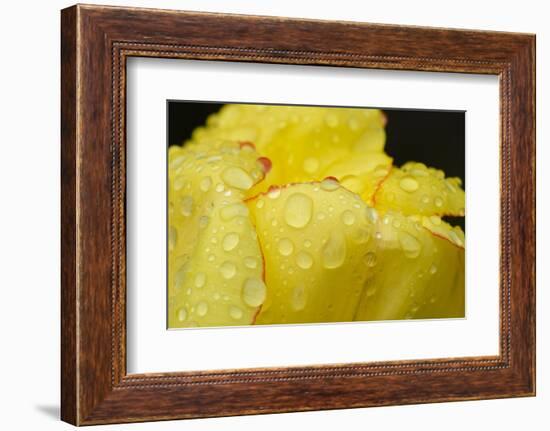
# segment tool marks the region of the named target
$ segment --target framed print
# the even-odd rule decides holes
[[[62,10],[62,153],[62,420],[82,425],[528,396],[535,395],[535,39],[534,35],[82,5]]]

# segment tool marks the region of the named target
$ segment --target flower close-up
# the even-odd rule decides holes
[[[194,130],[191,139],[168,149],[168,322],[170,328],[265,324],[336,322],[464,317],[465,237],[461,227],[451,225],[446,217],[465,217],[465,196],[460,178],[446,178],[444,171],[413,161],[395,167],[391,155],[385,152],[386,116],[378,109],[250,105],[232,104],[209,116],[205,125]]]

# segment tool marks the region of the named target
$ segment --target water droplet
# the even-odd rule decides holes
[[[367,221],[374,223],[377,221],[378,217],[378,213],[376,209],[371,207],[366,207],[365,214]]]
[[[338,268],[344,263],[346,256],[346,240],[342,233],[336,230],[332,231],[327,241],[323,247],[322,252],[322,262],[324,267],[330,269]]]
[[[205,285],[206,281],[206,274],[202,272],[200,272],[196,274],[195,279],[195,285],[197,288],[201,288]]]
[[[244,204],[240,202],[235,203],[231,204],[224,207],[220,210],[220,216],[223,221],[228,221],[238,216],[242,216],[246,217],[249,213],[248,208]]]
[[[421,243],[412,235],[407,232],[401,231],[399,235],[399,242],[404,253],[406,257],[411,258],[415,258],[419,256],[421,249]]]
[[[340,187],[339,182],[332,178],[325,178],[325,179],[321,181],[320,185],[323,190],[328,191],[333,191],[339,188]]]
[[[178,234],[177,230],[174,226],[170,226],[169,229],[169,249],[172,250],[177,246]]]
[[[242,318],[243,314],[242,310],[239,307],[232,305],[229,307],[229,311],[230,317],[236,320],[238,320]]]
[[[237,269],[235,264],[231,262],[227,261],[220,266],[220,272],[225,279],[230,279],[236,275]]]
[[[430,201],[430,197],[427,195],[423,195],[421,198],[421,202],[424,204],[428,204]]]
[[[293,242],[289,239],[288,238],[284,238],[278,241],[278,249],[281,255],[286,256],[291,255],[294,249],[294,245]]]
[[[215,255],[211,254],[208,257],[208,261],[211,262],[213,262],[215,259]]]
[[[219,193],[223,192],[225,187],[224,186],[222,183],[218,183],[215,188],[216,192],[220,192]]]
[[[182,198],[180,207],[182,215],[187,217],[191,215],[193,210],[193,198],[190,196],[186,196]]]
[[[434,200],[435,206],[438,207],[442,207],[443,205],[443,199],[440,197],[436,197]]]
[[[376,239],[381,240],[383,236],[381,232],[377,231],[375,234]]]
[[[305,245],[303,246],[307,248],[311,247],[312,243],[310,240],[306,239],[303,244]]]
[[[346,210],[342,213],[341,218],[342,222],[346,225],[349,226],[353,225],[356,219],[355,215],[352,211],[348,210]]]
[[[300,251],[296,256],[296,263],[299,267],[303,269],[310,269],[313,263],[313,260],[310,254],[304,251]]]
[[[437,271],[437,266],[434,264],[431,265],[429,270],[430,274],[435,274]]]
[[[270,199],[276,199],[280,196],[281,192],[281,189],[278,187],[273,187],[268,190],[267,195]]]
[[[253,257],[245,257],[244,260],[244,264],[247,268],[251,269],[255,269],[257,266],[257,259]]]
[[[291,303],[292,307],[295,311],[299,311],[304,309],[306,305],[306,291],[303,285],[299,285],[294,288],[292,292]]]
[[[359,226],[352,237],[355,242],[359,244],[363,244],[369,241],[371,235],[371,231],[365,227],[363,226]]]
[[[212,184],[212,181],[210,177],[208,176],[202,179],[200,183],[200,188],[203,192],[207,192],[210,188]]]
[[[401,221],[397,218],[393,220],[392,225],[393,227],[397,229],[401,226]]]
[[[256,208],[261,209],[264,205],[264,200],[260,199],[258,199],[258,201],[256,203]]]
[[[319,166],[319,162],[317,158],[312,157],[304,159],[303,168],[306,173],[311,174],[315,173],[318,170]]]
[[[187,314],[187,309],[184,307],[183,307],[179,309],[177,313],[177,317],[180,322],[185,321],[187,318],[188,312]]]
[[[202,301],[198,303],[196,307],[196,314],[201,317],[203,317],[207,314],[208,310],[208,304],[204,301]]]
[[[385,215],[382,220],[383,224],[388,225],[389,225],[392,219],[391,218],[389,215]]]
[[[224,182],[228,185],[235,188],[242,190],[247,190],[251,188],[254,184],[253,180],[250,176],[246,171],[239,167],[229,167],[225,169],[221,176]]]
[[[399,184],[401,189],[407,192],[411,193],[419,189],[419,184],[417,180],[410,176],[406,176],[401,179]]]
[[[377,257],[375,253],[373,252],[369,252],[365,255],[364,260],[365,264],[369,267],[371,267],[371,268],[375,266],[377,262]]]
[[[288,225],[295,228],[301,228],[307,225],[311,219],[313,208],[313,202],[311,198],[302,193],[294,193],[286,200],[284,215],[285,220]]]
[[[265,301],[266,293],[266,287],[263,281],[257,278],[248,278],[244,283],[242,291],[242,297],[244,302],[248,305],[252,307],[256,307],[261,305]]]
[[[240,239],[238,234],[236,233],[229,233],[224,236],[222,246],[225,251],[230,251],[236,248],[238,244]]]
[[[321,221],[325,219],[326,218],[326,214],[323,212],[318,212],[317,217],[317,219]]]

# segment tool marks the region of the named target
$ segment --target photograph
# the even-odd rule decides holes
[[[206,327],[326,323],[364,321],[465,318],[465,111],[386,109],[367,107],[310,106],[196,102],[169,100],[167,104],[167,213],[168,329]]]

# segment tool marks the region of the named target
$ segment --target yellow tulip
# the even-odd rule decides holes
[[[464,316],[464,235],[461,229],[447,224],[441,216],[464,216],[464,195],[459,178],[446,178],[442,171],[411,162],[397,168],[385,151],[385,117],[381,111],[369,109],[244,105],[225,105],[220,112],[209,117],[206,125],[195,130],[191,140],[182,145],[169,147],[169,253],[168,257],[169,327],[179,327],[322,322],[416,318],[457,317]]]

